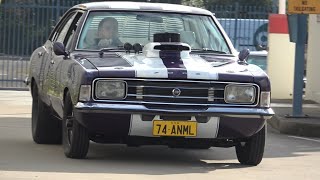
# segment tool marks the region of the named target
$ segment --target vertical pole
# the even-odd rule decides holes
[[[299,14],[297,18],[298,18],[297,26],[298,30],[297,33],[298,35],[296,44],[295,55],[294,79],[294,83],[293,104],[293,112],[292,116],[295,117],[304,117],[302,110],[302,106],[303,86],[304,66],[305,59],[304,56],[305,50],[305,46],[307,34],[307,15],[305,14]]]

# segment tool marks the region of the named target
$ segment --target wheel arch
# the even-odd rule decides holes
[[[64,88],[63,99],[63,103],[65,103],[67,93],[69,92],[70,94],[69,89],[70,88],[66,87]]]
[[[33,93],[33,88],[35,84],[37,87],[37,84],[34,77],[31,78],[31,84],[30,85],[31,89],[30,87],[31,95],[33,95],[34,91]]]

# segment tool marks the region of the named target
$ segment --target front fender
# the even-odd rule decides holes
[[[91,85],[93,80],[98,76],[98,70],[94,69],[89,70],[85,68],[79,63],[77,61],[73,61],[73,62],[69,64],[65,70],[65,77],[61,80],[65,82],[65,86],[64,86],[62,99],[64,99],[66,92],[69,92],[71,97],[72,102],[75,106],[78,102],[78,101],[80,90],[81,85]]]

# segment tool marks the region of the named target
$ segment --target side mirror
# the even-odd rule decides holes
[[[250,50],[248,49],[243,49],[245,50],[241,50],[238,56],[240,62],[244,62],[249,56],[250,54]]]
[[[55,42],[53,45],[53,50],[56,55],[59,56],[61,55],[68,56],[68,54],[65,50],[65,47],[63,43],[59,42]]]

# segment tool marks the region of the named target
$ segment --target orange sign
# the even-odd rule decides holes
[[[288,0],[288,13],[291,14],[320,14],[320,0]]]

